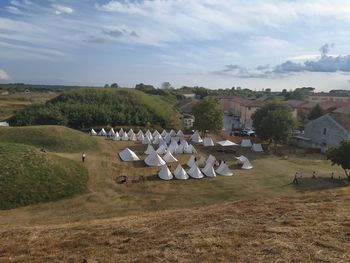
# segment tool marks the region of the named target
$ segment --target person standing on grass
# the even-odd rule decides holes
[[[82,162],[85,162],[86,155],[84,151],[82,154]]]

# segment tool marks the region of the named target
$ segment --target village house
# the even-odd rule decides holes
[[[345,102],[350,103],[350,95],[349,93],[345,91],[341,91],[333,90],[328,93],[324,92],[318,93],[314,93],[310,94],[307,98],[307,101],[312,102],[319,103],[327,101],[340,102]]]

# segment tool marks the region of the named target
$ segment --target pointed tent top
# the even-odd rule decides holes
[[[91,129],[90,134],[90,135],[95,136],[97,135],[97,132],[93,129]]]
[[[216,158],[212,155],[210,154],[206,161],[207,165],[209,163],[211,163],[213,166],[216,161]]]
[[[219,145],[224,146],[235,146],[239,145],[233,142],[228,140],[226,140],[218,142]]]
[[[191,140],[194,142],[199,143],[203,142],[203,141],[198,132],[196,132],[191,136]]]
[[[163,180],[169,180],[173,179],[173,176],[169,169],[166,165],[163,165],[160,170],[158,174],[159,178]]]
[[[177,136],[182,137],[184,136],[184,132],[183,134],[182,130],[178,130],[178,132],[176,134]]]
[[[142,144],[151,144],[151,140],[146,136],[145,135],[142,141]]]
[[[176,133],[172,128],[169,133],[169,134],[171,137],[175,137],[176,135]]]
[[[137,136],[140,136],[142,134],[143,136],[143,131],[140,129],[137,134]]]
[[[145,136],[144,137],[143,133],[142,133],[137,136],[137,140],[142,142],[144,140]]]
[[[207,137],[203,139],[203,146],[214,146],[214,143],[212,139],[213,138]]]
[[[190,176],[191,177],[197,179],[203,178],[204,176],[200,170],[197,166],[198,165],[193,165],[191,169],[188,172],[188,173]]]
[[[161,134],[164,138],[167,134],[167,131],[164,129]]]
[[[159,154],[165,154],[166,153],[167,147],[163,145],[160,145],[158,149],[155,151]]]
[[[113,128],[111,128],[108,133],[109,136],[114,136],[115,134],[115,132]]]
[[[123,141],[125,141],[129,140],[129,137],[126,132],[124,132],[122,138]]]
[[[102,128],[98,135],[101,136],[106,136],[107,134],[104,128]]]
[[[191,144],[186,147],[184,147],[184,153],[190,154],[193,153],[197,153],[197,152],[193,145]]]
[[[226,176],[231,176],[233,175],[233,171],[229,169],[229,168],[225,162],[221,162],[221,164],[220,165],[216,171],[219,175]]]
[[[137,138],[134,132],[130,137],[129,135],[129,139],[132,141],[137,141]]]
[[[180,163],[175,170],[174,173],[175,178],[181,180],[186,180],[190,177],[188,175],[181,165]]]
[[[216,174],[214,170],[213,166],[212,166],[209,164],[207,164],[202,170],[202,171],[204,174],[205,175],[208,177],[216,177]]]
[[[154,147],[150,144],[148,144],[148,146],[145,152],[145,154],[150,154],[154,152],[155,152],[155,151]]]
[[[119,131],[119,134],[123,134],[124,132],[123,128],[122,127]]]
[[[163,160],[168,163],[177,162],[178,160],[174,157],[170,151],[167,151],[165,155],[163,156]]]
[[[136,161],[140,160],[138,156],[132,151],[128,148],[125,149],[119,153],[120,158],[124,161]]]
[[[161,134],[157,131],[159,130],[155,130],[152,135],[154,136],[152,137],[155,137]]]
[[[145,160],[146,165],[151,166],[161,166],[166,164],[166,163],[156,152],[152,152],[154,153],[149,154],[147,158]]]
[[[121,139],[118,132],[116,132],[113,138],[113,140],[118,141]]]

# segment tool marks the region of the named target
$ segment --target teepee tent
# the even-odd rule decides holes
[[[120,137],[118,132],[116,132],[113,138],[113,140],[118,141],[122,140],[121,139],[121,137]]]
[[[108,136],[113,137],[115,134],[115,132],[113,128],[111,128],[108,133]]]
[[[167,147],[167,143],[166,142],[162,137],[159,141],[159,146],[163,146]]]
[[[142,130],[140,129],[136,135],[139,136],[142,134],[143,135],[144,135]]]
[[[233,171],[229,169],[229,168],[226,163],[222,161],[219,166],[216,170],[216,174],[217,173],[220,175],[227,176],[231,176],[233,175]]]
[[[164,138],[164,140],[167,142],[165,143],[170,143],[171,139],[171,138],[170,134],[167,134]]]
[[[137,136],[137,140],[142,142],[143,141],[145,137],[143,133],[142,133]]]
[[[180,144],[177,148],[176,146],[175,153],[176,154],[183,154],[184,152],[184,146]]]
[[[130,129],[127,134],[128,136],[129,137],[130,137],[135,134],[133,130],[131,129]]]
[[[129,138],[126,132],[124,132],[122,138],[123,141],[128,141],[129,139]]]
[[[198,166],[201,167],[205,167],[206,165],[206,161],[205,157],[201,156],[199,160],[198,161]]]
[[[234,157],[242,163],[242,164],[246,161],[248,161],[248,159],[244,156],[242,155],[238,157]]]
[[[123,128],[122,127],[119,131],[120,138],[121,136],[122,138],[122,136],[124,132]]]
[[[187,164],[189,167],[193,167],[191,166],[196,165],[196,157],[193,155],[192,154],[190,158],[187,162]]]
[[[167,147],[163,145],[159,146],[159,148],[155,151],[159,154],[165,154],[167,150]]]
[[[186,147],[184,147],[184,153],[189,154],[193,153],[197,153],[197,152],[193,145],[189,144],[191,145],[189,145]]]
[[[129,135],[129,140],[132,141],[137,141],[137,138],[135,133],[133,133],[130,137]]]
[[[152,137],[155,137],[161,134],[157,131],[159,130],[155,130],[152,135],[154,136]]]
[[[225,147],[228,146],[234,146],[239,145],[231,141],[227,140],[224,141],[222,141],[218,142],[218,144]]]
[[[247,170],[254,168],[253,167],[249,160],[246,160],[243,164],[241,168]]]
[[[188,175],[181,165],[179,164],[175,170],[174,173],[175,178],[181,180],[186,180],[190,177]]]
[[[149,154],[147,158],[143,161],[147,164],[145,165],[152,166],[162,166],[166,164],[166,163],[156,152],[152,152],[154,153]]]
[[[252,147],[252,143],[250,139],[243,139],[241,143],[241,147]]]
[[[91,129],[90,134],[92,136],[96,136],[97,134],[97,132],[93,129]]]
[[[159,134],[157,134],[153,136],[154,140],[153,138],[153,144],[159,144],[160,140],[163,140],[162,136]]]
[[[263,149],[261,144],[260,143],[258,144],[254,143],[252,147],[252,150],[255,152],[263,152]]]
[[[142,144],[151,144],[151,140],[146,136],[145,135],[142,141]]]
[[[203,139],[203,146],[214,146],[214,143],[212,139],[208,137],[207,137]]]
[[[210,163],[213,167],[216,161],[216,158],[212,155],[209,155],[208,159],[206,160],[206,164]]]
[[[173,145],[175,144],[170,144],[168,147],[168,151],[172,153],[173,154],[174,154],[178,146]]]
[[[145,136],[149,138],[150,141],[154,140],[153,139],[153,137],[150,131],[151,130],[147,130],[145,134]]]
[[[144,153],[148,155],[154,152],[155,152],[155,151],[154,147],[150,144],[148,144],[148,146],[145,152]]]
[[[178,133],[177,131],[176,136],[181,137],[185,136],[183,135],[185,134],[181,131],[183,130],[178,130]]]
[[[204,177],[204,176],[200,170],[196,165],[193,165],[189,171],[188,170],[188,174],[189,174],[191,178],[199,179]]]
[[[173,130],[170,130],[169,134],[171,137],[175,137],[176,136],[176,132],[172,129]]]
[[[164,137],[167,135],[167,131],[165,130],[163,130],[161,134],[163,138]]]
[[[187,141],[185,140],[181,140],[180,144],[184,146],[184,147],[188,147],[189,145]]]
[[[173,179],[173,176],[169,169],[166,165],[163,165],[160,170],[158,174],[159,178],[163,180],[169,180]]]
[[[163,160],[168,163],[177,162],[178,160],[174,157],[170,151],[166,151],[168,152],[163,156]]]
[[[107,134],[104,128],[102,128],[100,132],[97,134],[100,136],[106,136]]]
[[[197,130],[195,133],[191,135],[191,141],[195,142],[196,143],[202,143],[203,141],[198,132]]]
[[[136,161],[140,160],[138,156],[132,151],[128,148],[125,149],[119,153],[120,158],[124,161]]]
[[[202,173],[207,176],[210,177],[216,177],[216,174],[213,167],[209,162],[202,170]]]

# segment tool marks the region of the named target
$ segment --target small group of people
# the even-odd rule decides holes
[[[298,178],[302,178],[302,171],[299,176],[298,172],[296,172],[292,183],[298,185],[299,183]],[[313,171],[312,174],[312,178],[315,179],[316,179],[317,175],[316,177],[316,171]],[[331,176],[331,177],[329,178],[334,179],[334,171],[333,173],[332,171]],[[339,178],[340,180],[340,175]]]

